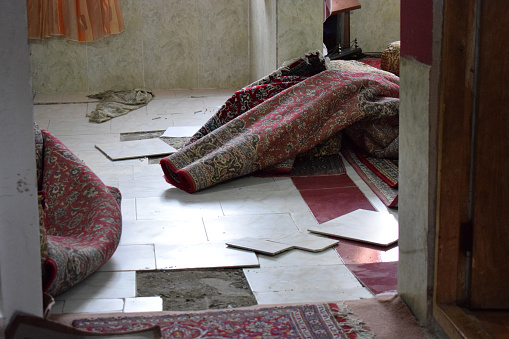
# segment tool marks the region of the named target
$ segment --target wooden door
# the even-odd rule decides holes
[[[470,297],[469,307],[477,309],[509,309],[509,29],[507,23],[509,12],[509,1],[483,1],[480,13],[479,56],[477,69],[476,112],[474,116],[474,132],[472,198],[471,202],[473,231]]]

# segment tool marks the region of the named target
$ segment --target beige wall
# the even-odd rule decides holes
[[[249,0],[122,0],[126,29],[121,34],[90,43],[82,43],[55,38],[40,41],[36,40],[31,42],[31,63],[34,92],[93,92],[111,89],[126,89],[142,87],[150,89],[159,88],[237,88],[247,84],[249,77],[248,19],[249,11]]]
[[[360,47],[365,52],[382,52],[391,42],[400,40],[400,0],[358,0],[361,4],[361,9],[355,10],[351,12],[351,41],[357,37]]]

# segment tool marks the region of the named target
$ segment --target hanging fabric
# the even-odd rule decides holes
[[[97,40],[111,34],[118,34],[124,30],[124,24],[120,0],[27,0],[27,10],[28,34],[30,39],[41,39],[48,38],[52,36],[63,36],[71,40],[88,42]]]

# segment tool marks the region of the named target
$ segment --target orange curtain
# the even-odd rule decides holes
[[[124,24],[120,0],[27,0],[27,10],[28,32],[29,38],[34,39],[42,39],[54,36],[64,36],[69,39],[77,41],[94,41],[111,34],[116,34],[124,31]]]

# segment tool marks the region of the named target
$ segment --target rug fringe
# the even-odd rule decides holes
[[[345,332],[350,333],[357,333],[357,338],[362,339],[375,339],[376,335],[372,332],[364,327],[366,324],[361,319],[351,318],[355,314],[341,301],[339,301],[335,303],[338,308],[338,312],[331,310],[332,315],[346,319],[346,321],[341,323],[351,328],[351,329]]]

